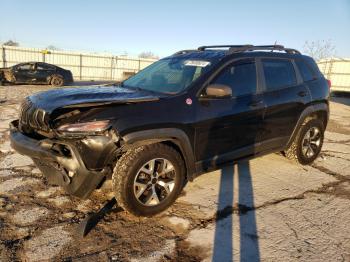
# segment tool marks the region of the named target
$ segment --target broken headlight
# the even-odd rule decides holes
[[[109,128],[110,124],[109,120],[103,120],[101,121],[96,121],[80,123],[69,124],[65,124],[59,127],[58,127],[57,131],[59,132],[66,133],[96,133],[104,131]]]

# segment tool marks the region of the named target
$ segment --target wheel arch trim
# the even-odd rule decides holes
[[[185,162],[187,172],[186,176],[189,181],[193,180],[195,173],[195,160],[193,150],[189,139],[185,132],[177,128],[162,128],[158,129],[151,129],[142,131],[138,131],[127,134],[121,138],[125,143],[126,146],[138,146],[168,141],[176,144],[180,150]]]
[[[289,139],[286,148],[287,148],[290,146],[297,135],[298,131],[299,130],[301,125],[302,125],[307,117],[314,113],[321,112],[322,112],[326,113],[327,118],[326,120],[328,124],[329,116],[329,107],[327,103],[316,103],[318,104],[313,104],[308,106],[304,109],[300,115],[296,125],[295,126],[293,130],[292,134]]]

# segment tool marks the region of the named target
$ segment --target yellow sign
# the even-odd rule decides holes
[[[48,50],[42,50],[41,53],[44,54],[50,54],[52,53]]]

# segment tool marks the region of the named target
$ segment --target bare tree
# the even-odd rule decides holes
[[[53,45],[50,45],[45,48],[51,50],[57,50],[55,51],[61,50],[59,48]]]
[[[19,45],[19,43],[15,41],[9,40],[4,43],[3,44],[3,45],[8,46],[13,46],[18,47]]]
[[[148,52],[143,52],[139,54],[139,58],[146,58],[155,59],[159,59],[159,57],[152,52],[150,51],[146,51]]]
[[[304,44],[303,50],[304,52],[318,61],[325,58],[329,58],[335,56],[335,46],[332,41],[329,39],[327,40],[323,40],[311,41],[306,41]]]

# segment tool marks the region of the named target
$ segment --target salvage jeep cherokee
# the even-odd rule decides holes
[[[329,83],[320,72],[313,59],[300,53],[296,50],[279,46],[230,45],[226,46],[206,46],[193,50],[183,50],[156,62],[118,85],[101,87],[58,89],[32,95],[23,102],[19,118],[11,123],[11,145],[19,153],[30,156],[49,182],[60,185],[69,193],[77,197],[86,198],[107,179],[112,179],[115,197],[119,206],[137,216],[151,216],[164,210],[175,201],[186,181],[191,181],[199,174],[216,169],[225,164],[274,152],[282,152],[286,157],[295,159],[301,164],[311,164],[320,152],[329,115]]]

